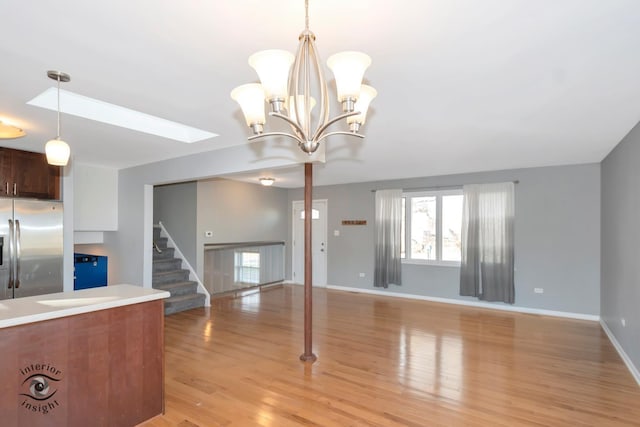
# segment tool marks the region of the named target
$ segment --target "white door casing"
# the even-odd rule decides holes
[[[313,200],[312,205],[313,214],[312,217],[312,282],[313,286],[324,287],[327,285],[327,222],[328,201],[324,199],[322,200]],[[293,226],[292,241],[292,274],[293,282],[303,284],[304,280],[304,201],[294,201],[292,204],[292,222]]]

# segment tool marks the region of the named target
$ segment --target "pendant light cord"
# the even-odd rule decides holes
[[[60,75],[58,75],[57,78],[57,138],[59,141],[60,137]]]

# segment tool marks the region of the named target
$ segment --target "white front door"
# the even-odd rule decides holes
[[[327,200],[314,200],[312,203],[312,282],[313,286],[318,286],[325,287],[327,283]],[[293,281],[296,283],[304,283],[304,201],[293,201],[293,208]]]

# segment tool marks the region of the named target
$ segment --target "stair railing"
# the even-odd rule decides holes
[[[161,221],[158,222],[161,230],[161,236],[167,237],[168,241],[168,247],[174,248],[175,257],[181,259],[183,264],[189,272],[189,279],[197,283],[197,292],[205,295],[205,306],[210,308],[210,294],[194,270],[172,238]],[[158,250],[157,246],[154,241],[154,245],[157,251]]]

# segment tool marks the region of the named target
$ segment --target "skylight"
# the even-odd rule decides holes
[[[60,89],[60,102],[61,112],[72,115],[108,124],[170,139],[186,143],[193,143],[218,136],[217,134],[206,131],[144,113]],[[48,89],[28,102],[27,104],[51,110],[57,112],[56,88],[52,87]]]

